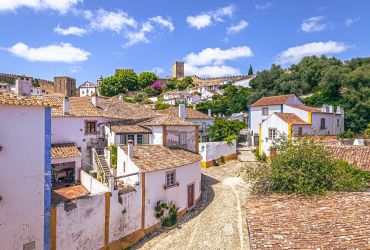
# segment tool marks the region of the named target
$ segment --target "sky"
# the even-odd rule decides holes
[[[112,75],[116,68],[132,68],[138,73],[145,71],[153,71],[162,77],[171,75],[172,63],[177,60],[185,62],[185,74],[212,77],[246,74],[251,64],[255,71],[267,69],[274,63],[281,64],[285,67],[298,62],[306,55],[321,55],[334,56],[344,60],[353,58],[370,56],[370,0],[349,1],[345,0],[312,0],[308,1],[286,0],[273,1],[257,0],[224,1],[218,0],[188,0],[184,1],[160,0],[0,0],[0,72],[28,75],[51,80],[56,75],[67,75],[76,78],[78,86],[87,81],[96,81],[100,75],[104,77]]]

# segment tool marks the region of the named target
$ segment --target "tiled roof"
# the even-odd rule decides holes
[[[75,185],[73,186],[65,187],[54,189],[52,191],[52,196],[51,194],[53,204],[63,203],[64,202],[73,200],[78,198],[84,196],[88,195],[90,193],[81,185]]]
[[[102,112],[108,116],[122,119],[126,119],[139,120],[151,118],[157,114],[155,110],[149,108],[139,104],[128,103],[118,99],[117,97],[105,98],[99,97],[99,104],[102,109]]]
[[[288,99],[295,97],[295,95],[293,94],[288,94],[290,95],[271,96],[267,97],[263,97],[252,104],[251,103],[250,107],[262,106],[275,105],[285,104]]]
[[[29,97],[22,96],[7,92],[0,91],[0,104],[6,105],[10,105],[29,106],[36,106],[43,107],[52,106],[52,103],[51,103],[46,100],[36,100]]]
[[[63,103],[64,97],[56,96],[34,96],[33,99],[38,100],[43,100],[53,104],[55,106],[52,110],[52,115],[56,117],[59,116],[66,116],[89,117],[104,117],[114,119],[147,119],[152,117],[156,114],[153,110],[138,104],[132,104],[122,101],[117,98],[98,97],[99,104],[97,108],[92,104],[91,97],[88,96],[84,97],[69,97],[69,114],[63,114]]]
[[[151,130],[142,126],[138,125],[114,125],[110,127],[112,130],[114,132],[118,134],[150,134],[151,132]]]
[[[184,120],[180,119],[178,116],[162,114],[160,115],[158,115],[153,118],[139,124],[146,126],[144,125],[151,126],[197,126],[197,124]]]
[[[296,104],[285,104],[288,106],[295,108],[300,109],[304,111],[313,112],[322,112],[321,108],[309,106]]]
[[[189,119],[203,119],[214,120],[214,118],[203,113],[199,111],[195,110],[191,108],[186,108],[186,118]],[[170,114],[176,116],[178,116],[179,112],[179,108],[177,107],[169,107],[169,108],[162,110],[159,111],[159,113],[166,114]]]
[[[80,157],[81,155],[80,151],[77,148],[74,144],[70,143],[68,144],[53,144],[51,147],[51,157],[52,159],[69,158]]]
[[[336,158],[344,160],[363,170],[370,171],[370,146],[361,146],[339,145],[325,145],[325,149],[329,152]]]
[[[85,82],[81,85],[80,86],[79,88],[84,87],[97,87],[97,84],[92,82],[87,81]]]
[[[306,122],[296,115],[292,113],[285,113],[275,112],[274,114],[276,115],[284,121],[291,124],[303,125],[308,124],[306,125],[310,124]]]
[[[370,192],[347,193],[331,193],[327,195],[314,197],[280,195],[262,196],[258,196],[252,197],[247,200],[247,217],[251,249],[370,249]]]
[[[134,145],[133,148],[133,161],[140,170],[144,172],[149,172],[175,168],[191,164],[197,162],[201,161],[202,158],[201,155],[190,152],[183,149],[168,148],[164,146],[160,145]],[[120,146],[127,154],[127,146],[120,145]]]

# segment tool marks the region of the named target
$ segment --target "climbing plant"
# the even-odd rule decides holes
[[[166,202],[162,202],[162,204],[159,200],[157,203],[157,205],[155,208],[155,217],[161,221],[162,225],[162,226],[169,227],[170,227],[176,224],[177,220],[177,211],[178,209],[173,202],[170,202],[168,205]]]

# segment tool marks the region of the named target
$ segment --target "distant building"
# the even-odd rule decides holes
[[[54,77],[54,93],[63,95],[64,96],[72,97],[73,96],[77,96],[76,85],[76,79],[66,76],[57,76],[59,77]]]
[[[96,93],[98,93],[98,85],[97,83],[93,83],[88,81],[85,81],[79,88],[79,96],[82,97],[86,96],[90,96]]]
[[[176,61],[173,64],[173,72],[172,77],[178,79],[183,79],[184,77],[184,62]]]

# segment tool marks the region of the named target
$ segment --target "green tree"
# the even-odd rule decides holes
[[[252,66],[251,64],[248,71],[248,75],[253,75],[253,73],[254,75]]]
[[[222,118],[217,117],[215,120],[214,124],[210,127],[209,128],[208,132],[210,137],[212,141],[221,141],[226,140],[229,138],[237,138],[239,135],[240,130],[241,130],[246,127],[246,124],[238,120],[229,120]]]
[[[158,93],[158,91],[154,88],[150,86],[147,86],[143,91],[150,97],[156,96]]]
[[[251,168],[247,169],[247,176],[251,183],[254,192],[263,192],[292,193],[308,195],[315,194],[320,194],[329,191],[340,191],[344,192],[351,191],[360,191],[365,188],[370,177],[370,173],[356,169],[346,162],[334,159],[331,155],[326,152],[322,145],[316,143],[312,140],[307,138],[296,141],[281,140],[274,146],[278,153],[271,161],[271,164],[263,165],[256,168]]]
[[[99,91],[101,95],[106,96],[112,96],[124,93],[129,90],[136,90],[138,85],[138,78],[135,72],[134,72],[130,70],[123,69],[125,70],[119,70],[112,76],[103,79],[103,80],[99,87]]]
[[[144,92],[139,92],[135,93],[135,94],[133,98],[133,101],[137,103],[141,103],[145,101],[147,98],[148,100],[148,94]]]
[[[151,72],[143,72],[138,75],[138,79],[139,85],[141,89],[144,89],[149,86],[155,81],[158,80],[158,76],[155,73]]]

